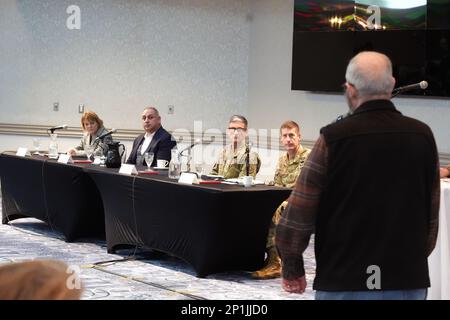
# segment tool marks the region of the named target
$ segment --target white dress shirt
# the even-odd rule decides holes
[[[154,134],[155,133],[149,134],[150,133],[145,133],[144,138],[144,140],[141,146],[140,153],[142,156],[145,153],[153,138]]]

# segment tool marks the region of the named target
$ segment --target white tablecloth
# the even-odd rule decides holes
[[[450,179],[441,180],[441,192],[439,218],[439,229],[436,247],[428,259],[429,268],[431,283],[431,287],[428,292],[428,299],[433,300],[450,300]]]

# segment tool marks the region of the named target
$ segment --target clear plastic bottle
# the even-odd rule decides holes
[[[49,145],[49,158],[52,159],[57,159],[58,157],[58,147],[57,138],[57,134],[50,134],[50,138],[51,138]]]
[[[179,156],[177,148],[173,148],[171,152],[171,161],[169,162],[168,177],[171,179],[179,179],[181,174],[181,162]]]

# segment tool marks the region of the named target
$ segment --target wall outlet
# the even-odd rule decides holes
[[[53,111],[59,111],[59,102],[54,102],[53,105]]]
[[[168,109],[167,113],[170,114],[174,114],[174,106],[173,105],[169,105],[168,108]]]
[[[79,104],[78,108],[78,112],[80,113],[84,113],[84,104]]]

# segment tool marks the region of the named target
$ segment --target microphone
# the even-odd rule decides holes
[[[63,125],[52,127],[48,129],[47,130],[47,131],[51,131],[52,135],[53,134],[55,130],[66,129],[68,126],[65,124]]]
[[[340,115],[331,123],[335,123],[340,121],[352,115],[353,113],[354,112],[350,111],[345,114]]]
[[[103,140],[105,137],[110,135],[118,131],[116,130],[118,129],[112,129],[112,130],[97,137],[96,138],[93,142],[93,143],[99,140]]]
[[[253,143],[249,142],[248,143],[246,146],[246,152],[245,150],[246,156],[246,176],[249,176],[250,174],[250,149]]]
[[[393,93],[394,96],[400,93],[407,91],[420,89],[425,90],[428,86],[428,82],[426,81],[421,81],[421,82],[404,86],[394,89],[392,93]]]
[[[190,172],[190,163],[191,159],[190,152],[192,148],[196,145],[201,143],[201,139],[196,139],[192,144],[181,151],[179,152],[178,156],[180,164],[181,162],[181,157],[183,156],[183,152],[188,151],[189,151],[189,153],[187,159],[187,172]]]
[[[201,139],[196,139],[191,145],[185,148],[181,151],[180,151],[179,155],[181,156],[183,155],[183,151],[184,152],[191,149],[196,145],[201,143]]]

